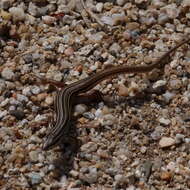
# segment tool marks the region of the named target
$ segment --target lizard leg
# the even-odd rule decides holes
[[[34,74],[33,75],[34,77],[40,80],[42,84],[50,84],[56,87],[57,88],[64,88],[66,86],[64,82],[60,82],[55,80],[49,79],[39,76],[38,76]]]
[[[74,105],[79,104],[87,104],[101,102],[105,102],[106,104],[110,104],[110,102],[114,101],[112,100],[107,96],[104,95],[104,94],[97,90],[92,90],[87,93],[81,94],[76,96],[75,100],[74,101]]]
[[[96,90],[92,90],[87,93],[81,94],[76,96],[75,101],[74,99],[74,104],[87,104],[99,102],[104,101],[104,99],[103,95],[100,91]]]

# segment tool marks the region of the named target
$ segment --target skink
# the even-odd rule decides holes
[[[164,66],[171,53],[181,46],[189,41],[190,39],[186,39],[188,40],[183,41],[171,49],[162,56],[154,63],[147,66],[120,66],[112,67],[108,69],[101,71],[93,75],[86,78],[73,83],[58,91],[56,95],[55,104],[56,117],[55,126],[51,128],[43,145],[43,149],[46,150],[53,148],[53,147],[58,145],[63,137],[68,134],[70,121],[72,112],[72,110],[75,100],[81,93],[85,93],[87,92],[97,85],[97,84],[111,76],[124,73],[146,73],[151,71],[155,68],[165,67]]]

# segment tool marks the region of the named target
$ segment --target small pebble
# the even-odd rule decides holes
[[[9,80],[13,80],[15,76],[15,73],[10,69],[11,68],[5,67],[1,73],[1,75],[4,79]]]
[[[64,50],[64,54],[67,56],[70,56],[74,54],[74,49],[71,47],[69,47]]]
[[[42,179],[41,175],[40,174],[36,172],[31,172],[33,173],[29,173],[28,175],[30,179],[32,185],[35,185],[40,183]]]
[[[9,114],[16,117],[16,119],[21,120],[25,117],[25,115],[23,111],[19,110],[12,110],[8,113],[11,113]]]
[[[47,16],[42,16],[42,19],[45,24],[50,25],[54,24],[56,22],[56,18],[51,16],[45,15]]]
[[[53,105],[54,99],[52,96],[47,96],[45,99],[45,101],[47,104],[48,105]]]
[[[153,84],[153,87],[154,89],[159,87],[164,86],[166,85],[166,81],[162,80],[160,80],[156,82]]]
[[[7,110],[1,111],[0,109],[0,119],[1,119],[5,116],[7,115],[8,111]]]
[[[20,102],[28,102],[29,101],[27,97],[21,94],[17,94],[17,100]]]
[[[160,147],[162,148],[169,147],[175,144],[175,139],[174,139],[170,137],[162,137],[160,141],[159,142]]]
[[[172,93],[168,91],[167,91],[162,95],[164,99],[167,103],[175,96],[175,93]]]
[[[26,96],[31,96],[32,95],[30,87],[26,87],[22,90],[22,94]]]
[[[120,52],[121,48],[118,43],[114,43],[110,46],[109,51],[115,54],[118,54]]]
[[[166,118],[161,117],[159,120],[160,123],[164,125],[169,125],[171,123],[169,119],[164,119]]]
[[[38,86],[32,86],[31,88],[31,92],[35,95],[39,94],[41,90],[40,89]]]
[[[75,112],[77,112],[77,114],[82,114],[87,111],[88,107],[86,105],[82,104],[79,104],[75,106]]]
[[[88,153],[95,152],[97,149],[97,144],[93,142],[89,142],[81,146],[81,151]]]
[[[7,98],[0,103],[0,107],[5,107],[9,102],[9,98]]]
[[[167,166],[167,169],[173,172],[175,171],[177,164],[174,162],[169,162]]]
[[[96,6],[96,11],[100,13],[102,12],[103,8],[103,3],[97,3]]]
[[[0,5],[1,8],[5,10],[7,10],[11,5],[11,1],[9,0],[1,0]]]
[[[172,177],[172,173],[170,172],[169,172],[166,171],[162,172],[160,176],[161,180],[170,181]]]
[[[18,7],[11,7],[9,10],[9,11],[12,15],[13,20],[16,21],[24,21],[26,17],[26,16],[23,9]]]
[[[38,157],[39,153],[38,151],[31,151],[30,153],[29,151],[29,156],[31,161],[33,162],[37,162],[38,161]]]
[[[118,88],[118,95],[121,96],[128,96],[129,94],[128,93],[128,89],[124,84],[120,84]]]
[[[182,84],[181,80],[176,79],[172,79],[174,80],[169,81],[170,88],[173,90],[177,90],[177,89],[181,88]]]
[[[180,134],[176,134],[175,139],[176,144],[180,144],[180,143],[184,142],[185,136],[186,135]]]

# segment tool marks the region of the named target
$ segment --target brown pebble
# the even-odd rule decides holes
[[[37,99],[39,102],[45,100],[46,96],[47,98],[47,93],[41,93],[37,95]]]
[[[65,49],[64,53],[66,56],[70,56],[73,55],[74,51],[75,50],[71,47],[67,47],[69,48]]]
[[[83,66],[82,65],[78,65],[77,68],[76,66],[74,70],[78,71],[80,74],[83,70]]]
[[[172,173],[167,171],[165,171],[161,173],[160,177],[161,179],[166,181],[170,181],[172,177]]]
[[[45,99],[46,104],[51,105],[53,105],[54,100],[53,97],[49,96],[48,95]]]
[[[120,84],[118,88],[118,95],[121,96],[128,96],[128,91],[127,87],[123,84]]]

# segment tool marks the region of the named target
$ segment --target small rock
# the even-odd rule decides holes
[[[71,170],[69,173],[71,176],[75,178],[79,176],[79,172],[75,170]]]
[[[169,137],[162,137],[160,141],[159,142],[160,147],[162,148],[169,147],[175,144],[175,140],[173,138]]]
[[[98,175],[97,168],[93,167],[90,167],[89,169],[89,173],[85,175],[84,174],[84,179],[82,180],[84,180],[91,184],[96,182],[98,177],[97,173]]]
[[[8,12],[1,10],[0,13],[0,17],[1,17],[5,20],[10,20],[11,18],[11,14]]]
[[[118,95],[121,96],[128,96],[129,94],[128,93],[128,89],[124,84],[120,84],[118,88]]]
[[[115,123],[116,119],[112,114],[107,114],[103,116],[101,121],[101,125],[104,126],[108,125],[109,126],[113,125]]]
[[[31,92],[35,95],[39,94],[41,91],[39,87],[37,86],[32,86],[31,88]]]
[[[169,20],[169,19],[168,15],[164,13],[160,13],[158,17],[158,23],[162,25],[163,24],[167,23]]]
[[[17,94],[16,97],[17,95],[17,100],[20,102],[28,102],[28,98],[25,96],[21,94]]]
[[[52,96],[48,96],[45,98],[45,102],[49,105],[53,105],[54,99]]]
[[[172,79],[174,80],[170,80],[169,84],[171,89],[173,90],[177,90],[177,89],[181,88],[182,84],[181,80],[177,79]]]
[[[128,185],[130,186],[125,189],[127,190],[136,190],[136,187],[133,185]]]
[[[93,45],[89,44],[90,45],[83,46],[83,47],[79,49],[78,53],[80,54],[78,55],[82,55],[86,56],[94,49]]]
[[[13,80],[15,76],[14,72],[9,68],[7,67],[5,67],[1,73],[1,75],[4,79],[9,80]]]
[[[164,99],[167,103],[175,96],[175,94],[168,91],[167,91],[162,95]]]
[[[162,117],[162,118],[159,119],[159,122],[164,125],[169,125],[170,124],[170,120],[168,119],[166,119]]]
[[[37,115],[34,120],[38,122],[38,121],[42,121],[47,119],[48,118],[44,115]]]
[[[11,113],[9,114],[16,117],[16,119],[21,120],[25,117],[25,115],[23,111],[19,110],[12,110],[8,113]]]
[[[96,6],[96,11],[100,13],[102,12],[103,8],[103,3],[97,3]]]
[[[169,162],[167,166],[167,169],[173,172],[175,171],[177,163],[173,162]]]
[[[64,50],[64,54],[67,56],[70,56],[74,54],[74,49],[71,47],[69,47]]]
[[[112,26],[114,25],[114,21],[112,17],[110,16],[102,16],[101,19],[101,21],[105,24]]]
[[[165,171],[161,173],[160,177],[161,179],[166,181],[170,181],[172,177],[172,173],[167,171]]]
[[[118,43],[114,43],[110,46],[109,51],[115,54],[118,54],[121,49],[121,48]]]
[[[11,1],[9,0],[1,0],[0,4],[0,8],[5,9],[3,10],[7,10],[11,5]]]
[[[185,136],[186,135],[180,134],[176,134],[175,139],[176,144],[180,144],[180,143],[184,142]]]
[[[125,176],[120,174],[118,174],[114,176],[114,178],[117,184],[121,184],[125,182],[126,180]]]
[[[162,8],[161,10],[165,11],[167,15],[170,19],[174,19],[178,17],[180,12],[181,11],[177,8],[176,4],[172,3],[173,4],[170,4]]]
[[[147,151],[147,147],[143,146],[140,148],[141,153],[143,153],[143,154]]]
[[[31,151],[30,153],[29,151],[29,156],[32,162],[37,162],[38,161],[38,157],[39,153],[38,151]]]
[[[124,0],[116,0],[116,3],[120,6],[122,6],[128,1]]]
[[[26,87],[22,90],[22,94],[26,96],[31,96],[32,95],[30,87]]]
[[[81,146],[81,151],[88,153],[95,152],[97,149],[97,144],[93,142],[89,142]]]
[[[182,4],[181,2],[182,7],[190,7],[190,1],[188,0],[183,0]]]
[[[8,114],[7,110],[3,110],[5,111],[0,111],[0,119],[1,119]]]
[[[155,89],[156,88],[161,87],[166,85],[166,81],[162,80],[160,80],[158,81],[153,84],[153,88]]]
[[[33,186],[34,185],[39,184],[41,182],[42,178],[40,174],[35,172],[33,172],[29,174],[28,175]]]
[[[9,10],[9,11],[12,15],[13,20],[16,21],[24,21],[26,16],[25,15],[24,10],[22,8],[16,7],[11,7]]]
[[[93,120],[95,117],[95,115],[93,113],[89,112],[84,112],[83,115],[85,118]]]
[[[47,16],[42,16],[42,19],[45,24],[50,25],[51,25],[56,22],[56,18],[51,16],[45,15]]]
[[[7,98],[0,103],[0,107],[5,107],[9,102],[9,98]]]
[[[82,114],[87,111],[87,106],[83,104],[79,104],[75,106],[75,112],[78,114]]]

